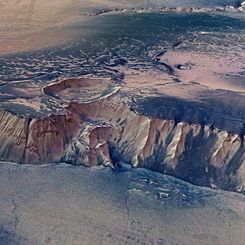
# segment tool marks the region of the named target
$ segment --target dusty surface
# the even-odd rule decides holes
[[[9,0],[0,3],[0,159],[6,163],[0,163],[0,244],[137,244],[178,245],[215,244],[243,245],[245,230],[244,195],[196,187],[163,174],[168,174],[198,185],[244,193],[245,189],[245,95],[244,12],[235,1],[157,1],[83,1],[79,0],[49,1]],[[147,168],[162,173],[152,173]],[[75,165],[84,165],[90,169]],[[224,7],[228,4],[235,7]]]
[[[89,19],[84,16],[98,12],[104,9],[115,9],[150,7],[154,6],[155,7],[162,6],[175,7],[180,5],[185,6],[199,6],[204,7],[208,6],[207,3],[200,1],[157,1],[159,0],[143,1],[139,2],[130,0],[126,1],[94,0],[82,1],[84,0],[55,0],[51,1],[43,0],[10,0],[0,2],[0,54],[6,54],[19,52],[30,51],[52,47],[56,45],[61,45],[77,38],[77,31],[71,26],[79,21],[85,21]],[[211,6],[220,6],[222,3],[223,7],[227,3],[233,4],[237,1],[220,1],[218,0],[211,4]]]
[[[70,15],[71,14],[69,10],[64,12],[64,8],[68,7],[68,1],[63,1],[62,5],[57,1],[31,1],[23,0],[17,1],[11,0],[6,2],[2,2],[0,6],[0,32],[1,36],[0,43],[0,54],[18,52],[48,47],[66,40],[69,35],[69,30],[68,32],[56,30],[57,31],[52,30],[52,27],[59,22],[66,22]]]
[[[209,89],[215,90],[219,89],[243,93],[245,92],[245,87],[242,74],[241,74],[244,70],[244,66],[245,54],[242,50],[240,53],[240,56],[227,57],[226,55],[222,56],[211,54],[207,54],[191,52],[173,52],[168,53],[162,57],[162,61],[172,65],[173,67],[177,67],[176,72],[180,80],[186,83],[198,81],[200,85]],[[232,81],[232,77],[236,76],[240,77],[240,82],[237,78],[237,81]]]
[[[126,172],[114,172],[109,169],[70,167],[64,165],[37,167],[18,166],[10,164],[1,164],[0,172],[1,182],[0,190],[1,194],[0,205],[1,209],[0,216],[0,243],[5,244],[86,244],[128,244],[133,245],[137,244],[194,245],[199,244],[206,245],[210,244],[215,245],[242,245],[245,238],[244,202],[244,196],[232,193],[210,190],[196,187],[168,176],[164,176],[144,170],[137,170]]]

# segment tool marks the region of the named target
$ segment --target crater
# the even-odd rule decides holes
[[[53,83],[43,88],[43,92],[47,95],[63,101],[80,103],[84,103],[94,101],[111,95],[115,93],[119,90],[120,86],[110,79],[100,78],[75,78],[71,79],[63,80],[57,83]]]

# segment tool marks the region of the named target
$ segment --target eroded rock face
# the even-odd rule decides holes
[[[93,166],[103,164],[114,168],[120,162],[132,165],[136,167],[143,167],[176,176],[196,184],[240,191],[244,191],[245,185],[244,175],[245,159],[244,136],[235,133],[231,133],[213,126],[170,119],[157,118],[141,115],[131,108],[131,103],[124,99],[119,92],[111,93],[107,92],[94,99],[85,103],[78,101],[70,101],[65,109],[65,115],[51,115],[40,118],[27,118],[18,116],[6,111],[0,111],[0,160],[31,164],[44,164],[62,161],[72,164],[79,165]],[[66,89],[71,87],[70,83],[66,86],[55,85],[49,89],[52,93],[59,100],[55,93],[62,93],[62,89]],[[73,87],[81,89],[81,84],[75,85]]]
[[[10,161],[21,163],[36,164],[43,164],[53,162],[59,160],[65,149],[66,145],[70,143],[73,137],[79,130],[80,124],[76,121],[76,116],[72,117],[60,115],[58,116],[52,116],[45,118],[34,119],[30,118],[22,118],[6,111],[2,111],[0,114],[0,132],[1,136],[0,145],[0,150],[1,160]]]
[[[214,187],[229,188],[232,184],[232,187],[240,190],[244,188],[244,184],[241,178],[241,174],[244,164],[245,151],[244,146],[244,138],[236,134],[230,133],[216,128],[212,126],[152,118],[137,114],[129,108],[126,103],[117,103],[107,99],[105,100],[82,105],[75,104],[71,104],[68,109],[82,116],[85,121],[89,121],[97,124],[97,127],[92,126],[73,143],[75,149],[78,144],[83,145],[86,141],[87,149],[83,149],[76,155],[74,149],[66,152],[66,160],[75,155],[88,156],[85,164],[90,166],[95,164],[108,163],[113,165],[119,161],[123,161],[137,167],[144,167],[176,176],[200,185],[211,185]],[[89,161],[89,156],[95,154],[97,156],[95,161]],[[108,161],[108,148],[110,157]],[[91,142],[91,139],[96,139],[96,141]],[[98,134],[98,128],[101,132]],[[103,146],[102,150],[99,149]]]

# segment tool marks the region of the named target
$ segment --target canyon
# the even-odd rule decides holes
[[[194,114],[190,112],[189,119],[187,116],[189,109],[171,106],[171,99],[166,98],[163,104],[170,104],[169,111],[179,110],[183,112],[182,118],[177,118],[170,113],[163,118],[155,116],[145,115],[141,108],[133,104],[137,103],[124,98],[119,86],[110,79],[81,78],[77,79],[64,80],[47,86],[43,88],[44,95],[53,97],[64,110],[63,114],[40,116],[35,118],[16,115],[10,111],[1,111],[0,160],[28,164],[47,164],[57,162],[64,162],[75,165],[95,166],[100,165],[110,166],[115,169],[127,165],[146,168],[174,176],[198,185],[244,192],[245,182],[245,160],[244,135],[239,131],[233,132],[218,128],[215,124],[198,122],[199,107]],[[83,90],[84,98],[79,97]]]
[[[245,145],[245,66],[245,8],[244,1],[230,0],[144,0],[140,1],[130,0],[119,1],[103,0],[10,0],[0,2],[0,225],[0,245],[44,245],[48,244],[107,245],[149,245],[243,245],[245,238]]]

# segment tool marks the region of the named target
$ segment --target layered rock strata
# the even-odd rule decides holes
[[[7,161],[11,161],[19,163],[40,164],[50,163],[59,160],[66,148],[66,146],[70,144],[74,135],[79,132],[80,122],[76,120],[76,114],[72,117],[61,115],[50,116],[46,118],[26,118],[15,115],[7,111],[1,111],[0,114],[0,154],[2,160]]]
[[[245,191],[245,158],[244,135],[231,133],[213,126],[183,121],[177,121],[173,119],[156,118],[140,114],[131,108],[131,103],[127,101],[115,89],[114,93],[103,93],[95,99],[88,102],[70,101],[64,109],[66,113],[62,115],[50,115],[42,118],[22,117],[7,111],[0,111],[0,160],[29,164],[44,164],[63,161],[70,164],[92,166],[103,164],[115,168],[120,164],[127,164],[137,167],[144,167],[181,178],[196,184],[240,191]],[[54,90],[57,87],[65,90],[73,88],[74,83],[66,82],[66,86],[54,85],[53,88],[44,89],[44,91],[52,91],[52,96],[59,100]],[[76,90],[82,88],[75,86]]]

